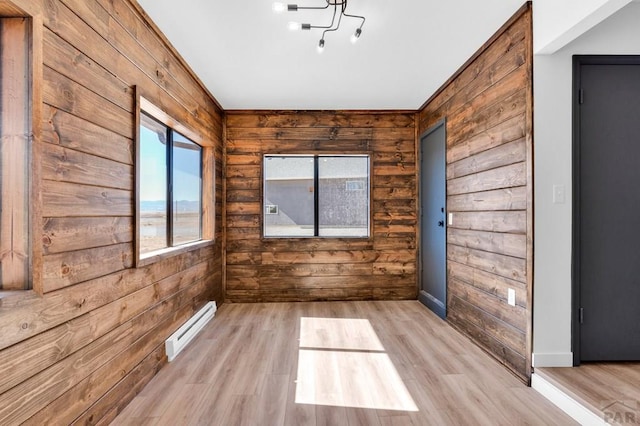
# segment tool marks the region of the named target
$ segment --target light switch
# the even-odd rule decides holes
[[[557,184],[559,185],[553,185],[553,203],[557,204],[561,204],[565,203],[566,199],[566,193],[565,186],[563,185]]]
[[[453,213],[449,213],[448,216],[448,225],[453,225]]]
[[[511,288],[508,288],[508,304],[512,306],[515,306],[516,302],[516,297],[515,290]]]

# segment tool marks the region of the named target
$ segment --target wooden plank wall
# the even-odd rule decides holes
[[[227,112],[226,136],[226,299],[235,302],[332,300],[383,299],[410,299],[417,297],[416,276],[416,225],[415,140],[414,113],[358,112],[264,112]],[[371,239],[310,238],[306,239],[261,239],[261,203],[262,193],[261,166],[263,153],[369,153],[374,161],[371,175],[372,197],[372,218]]]
[[[222,303],[222,140],[223,112],[138,9],[136,2],[124,0],[21,0],[15,10],[4,0],[2,11],[24,11],[34,17],[35,33],[36,82],[41,86],[40,101],[33,110],[43,110],[35,128],[34,155],[38,155],[42,178],[35,181],[40,193],[42,220],[35,228],[42,253],[40,290],[0,299],[0,424],[59,424],[108,422],[150,379],[165,362],[164,340],[209,299]],[[143,268],[133,268],[134,202],[134,130],[135,123],[134,86],[156,105],[215,145],[216,173],[216,241],[212,245],[159,261]]]
[[[447,209],[453,216],[453,224],[447,228],[448,320],[525,380],[529,378],[531,369],[532,267],[533,208],[532,203],[532,50],[531,8],[528,2],[424,107],[418,114],[419,135],[442,119],[446,118]],[[516,307],[507,304],[507,288],[515,289]]]

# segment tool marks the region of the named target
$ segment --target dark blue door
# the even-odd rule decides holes
[[[420,141],[420,215],[421,219],[420,258],[420,285],[419,300],[442,318],[446,318],[446,236],[445,213],[446,189],[445,160],[445,124],[441,123],[424,134]]]
[[[573,249],[579,254],[577,275],[580,295],[578,316],[580,361],[640,361],[640,191],[638,187],[640,180],[640,57],[602,58],[585,58],[580,69],[581,96],[578,100],[579,124],[579,160],[577,164],[579,176],[578,209],[578,246]]]

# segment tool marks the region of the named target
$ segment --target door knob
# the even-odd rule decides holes
[[[444,221],[442,220],[438,222],[438,226],[440,227],[444,227]]]

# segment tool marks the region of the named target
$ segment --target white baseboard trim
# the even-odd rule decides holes
[[[533,367],[573,367],[573,355],[572,351],[567,353],[533,353],[532,357],[532,361]]]
[[[534,373],[532,376],[531,387],[541,394],[575,420],[582,425],[592,426],[608,425],[603,419],[579,403],[539,375]]]
[[[213,301],[208,303],[194,315],[174,333],[165,341],[165,348],[169,363],[175,359],[175,358],[204,327],[214,316],[217,309],[216,302]]]

